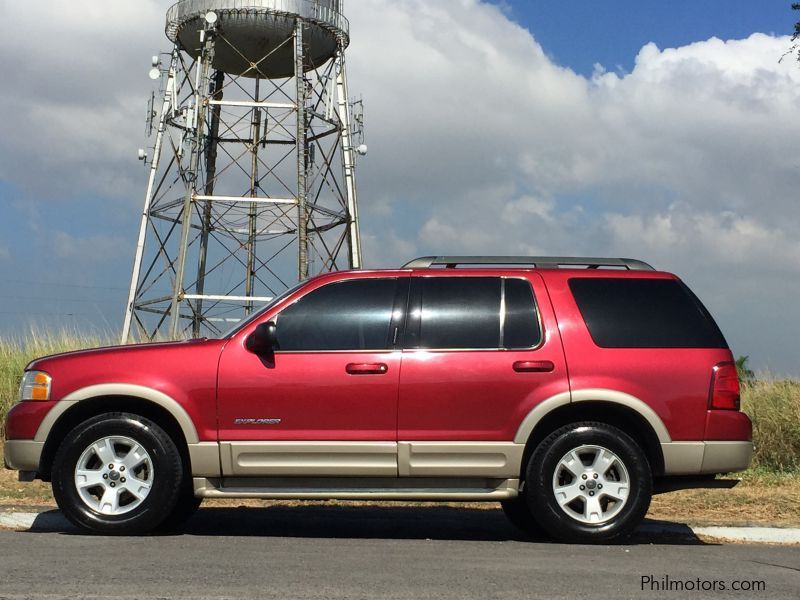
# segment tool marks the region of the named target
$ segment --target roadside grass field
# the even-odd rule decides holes
[[[735,489],[687,490],[654,496],[648,518],[664,520],[708,524],[771,524],[779,526],[800,526],[800,382],[763,376],[742,387],[742,408],[753,420],[755,449],[753,465],[748,471],[735,475],[743,480]],[[7,412],[16,399],[21,375],[28,362],[37,357],[78,349],[110,345],[107,339],[64,332],[59,334],[33,334],[23,339],[0,339],[0,422],[4,423]],[[19,483],[15,472],[2,469],[0,473],[0,505],[40,506],[54,506],[49,484],[40,482]],[[213,500],[208,505],[225,506],[267,506],[275,502],[252,500]],[[492,509],[498,507],[496,503],[463,504],[474,509]],[[381,503],[347,502],[329,502],[344,505]],[[298,506],[306,503],[292,502]],[[3,449],[0,441],[0,456]]]

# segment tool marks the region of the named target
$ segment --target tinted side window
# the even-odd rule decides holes
[[[281,312],[276,319],[279,350],[288,351],[356,350],[378,350],[390,348],[389,333],[397,283],[396,279],[360,279],[330,284],[311,292]]]
[[[421,304],[422,310],[419,340],[419,348],[498,348],[500,341],[500,314],[501,282],[500,278],[444,277],[422,278]]]
[[[682,282],[674,280],[630,279],[607,279],[582,278],[570,280],[569,285],[592,338],[598,346],[609,348],[728,348],[725,340],[709,313]]]
[[[434,278],[416,278],[412,279],[410,311],[405,348],[451,349],[516,349],[531,348],[538,345],[542,336],[532,290],[529,283],[520,279],[493,277],[438,277]]]
[[[509,278],[504,280],[504,298],[505,310],[503,347],[509,349],[520,349],[531,348],[539,345],[542,336],[539,323],[538,313],[530,284],[525,280]]]

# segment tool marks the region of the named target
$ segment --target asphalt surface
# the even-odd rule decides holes
[[[689,531],[665,535],[652,525],[623,546],[573,546],[523,539],[506,521],[501,512],[446,508],[375,508],[323,506],[281,507],[258,509],[202,509],[181,532],[153,537],[132,538],[87,536],[67,528],[42,532],[0,532],[0,598],[256,598],[260,599],[323,598],[471,599],[504,598],[800,598],[800,546],[711,545],[702,543]],[[642,577],[664,586],[667,575],[674,586],[699,587],[700,591],[659,591]],[[764,589],[731,591],[734,582],[763,582]]]

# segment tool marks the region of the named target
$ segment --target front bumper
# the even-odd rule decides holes
[[[40,459],[43,451],[44,443],[31,440],[6,440],[4,447],[4,462],[6,468],[21,471],[35,472],[39,470]]]

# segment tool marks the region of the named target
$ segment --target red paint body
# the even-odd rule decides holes
[[[466,440],[512,440],[524,417],[542,400],[570,391],[599,388],[627,393],[647,403],[661,418],[673,440],[750,440],[750,419],[738,411],[708,411],[711,370],[718,363],[734,360],[728,349],[601,349],[593,343],[567,283],[570,277],[624,277],[674,279],[669,273],[602,270],[434,269],[421,271],[367,271],[335,273],[317,277],[227,339],[107,348],[59,355],[35,361],[28,368],[50,373],[53,383],[50,402],[27,402],[16,405],[9,414],[6,430],[7,439],[31,439],[54,402],[81,388],[106,383],[125,383],[153,388],[175,399],[192,418],[201,441],[234,440]],[[246,349],[245,341],[258,325],[274,318],[281,310],[314,289],[341,280],[368,277],[404,277],[423,276],[515,276],[530,281],[541,316],[544,343],[532,350],[389,351],[290,353],[275,352],[271,357],[259,357]],[[281,419],[278,425],[236,424],[235,419]]]
[[[445,351],[439,350],[410,350],[403,353],[399,400],[398,436],[399,440],[443,440],[508,441],[513,439],[523,419],[541,401],[560,393],[570,391],[564,355],[555,317],[541,276],[535,272],[526,272],[525,277],[532,285],[542,320],[544,340],[538,349],[524,351],[480,350]],[[550,372],[516,372],[513,363],[521,361],[551,361],[555,368]],[[455,271],[433,272],[448,276],[499,276],[509,274],[504,270],[475,270],[459,269]]]
[[[201,441],[217,441],[216,391],[217,367],[225,340],[194,340],[183,342],[148,344],[94,349],[57,355],[34,361],[28,368],[47,372],[52,378],[51,401],[59,400],[82,388],[104,384],[129,384],[151,388],[170,396],[186,410],[194,423]],[[8,431],[18,428],[9,415]],[[30,424],[27,431],[37,430],[41,420],[34,425]]]
[[[712,370],[716,364],[734,360],[729,349],[611,349],[598,347],[591,338],[567,282],[577,274],[573,271],[553,270],[544,275],[553,304],[557,307],[556,313],[570,372],[570,382],[573,390],[599,388],[624,392],[642,400],[656,412],[664,423],[674,441],[704,439],[706,415]],[[630,277],[629,272],[596,271],[580,271],[580,277],[623,278]],[[636,272],[636,279],[675,279],[674,275],[657,272]]]

